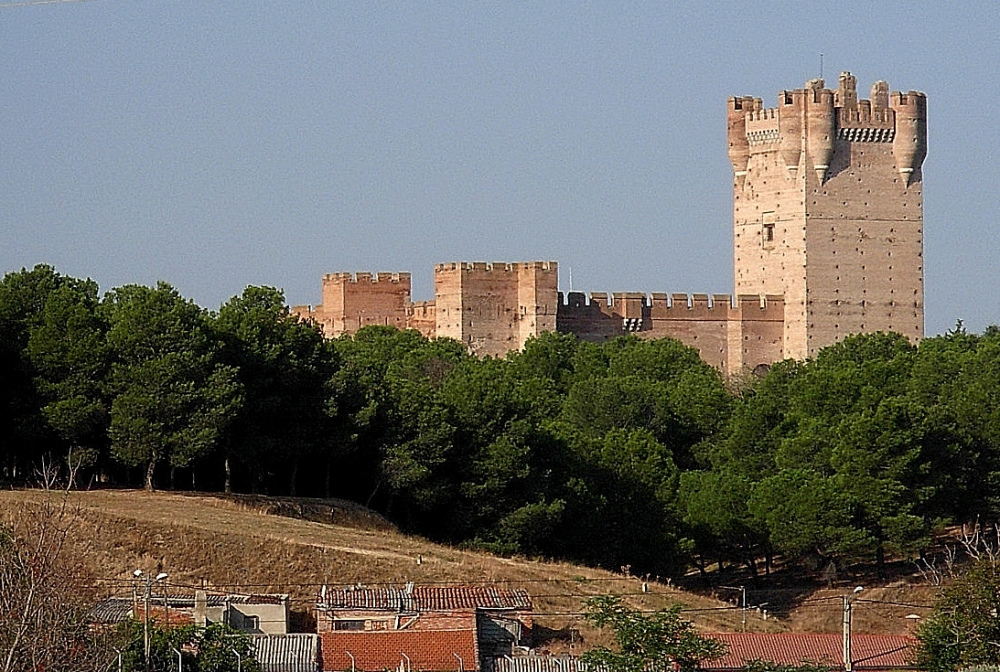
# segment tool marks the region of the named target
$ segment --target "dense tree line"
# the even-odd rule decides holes
[[[476,359],[454,340],[427,340],[415,332],[376,327],[327,341],[316,327],[290,315],[280,290],[251,286],[212,313],[183,298],[171,285],[123,286],[101,295],[96,284],[41,266],[4,276],[0,292],[0,481],[29,485],[59,466],[64,480],[122,485],[342,497],[369,505],[411,532],[501,552],[545,555],[666,575],[689,564],[740,563],[752,572],[766,571],[773,556],[884,561],[888,554],[920,554],[938,524],[1000,514],[1000,331],[970,334],[960,328],[915,346],[893,334],[857,335],[824,350],[811,362],[780,362],[764,375],[727,380],[679,342],[623,337],[597,346],[562,334],[545,334],[503,359]]]

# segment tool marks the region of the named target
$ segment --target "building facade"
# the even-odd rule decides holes
[[[375,324],[417,329],[426,336],[457,338],[475,354],[498,356],[523,347],[527,339],[547,331],[569,332],[589,341],[603,341],[629,332],[644,338],[671,337],[699,350],[704,361],[729,374],[752,370],[786,358],[804,359],[851,334],[882,331],[899,332],[915,342],[923,337],[923,230],[922,165],[927,152],[925,94],[892,92],[884,81],[874,83],[869,100],[859,100],[853,75],[842,72],[836,89],[827,89],[822,79],[811,80],[801,89],[780,92],[777,107],[765,108],[758,97],[730,97],[727,114],[729,155],[733,168],[734,295],[643,293],[558,293],[557,262],[439,264],[435,269],[435,299],[412,303],[409,273],[333,274],[323,277],[323,304],[293,307],[294,314],[317,321],[329,337],[352,334],[364,326]]]

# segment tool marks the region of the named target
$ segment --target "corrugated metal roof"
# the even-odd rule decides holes
[[[416,672],[447,672],[460,670],[471,671],[479,669],[475,629],[462,630],[429,631],[409,630],[371,631],[355,632],[347,631],[321,633],[322,670],[326,672],[355,669],[367,672],[377,672],[400,669]]]
[[[96,623],[112,624],[124,621],[131,617],[132,605],[132,598],[121,598],[111,597],[93,606],[88,613],[90,620]]]
[[[839,667],[843,665],[842,634],[769,633],[721,633],[708,635],[727,644],[728,652],[723,658],[701,662],[701,668],[708,670],[739,670],[749,661],[759,660],[788,665],[798,665],[806,662]],[[855,670],[866,670],[900,669],[912,666],[912,650],[917,641],[913,637],[901,635],[883,635],[855,634],[852,638],[852,657]]]
[[[280,635],[256,635],[252,636],[255,658],[260,664],[263,672],[316,672],[319,668],[319,636],[314,634],[284,634]]]
[[[415,612],[490,609],[502,610],[506,609],[532,610],[532,601],[524,589],[508,589],[480,586],[418,586],[410,590],[406,588],[355,588],[328,590],[324,599],[317,605],[322,609],[381,610],[399,612]]]
[[[583,663],[579,657],[570,656],[530,655],[528,656],[513,656],[493,657],[485,659],[483,667],[484,672],[586,672],[593,669]],[[599,672],[607,672],[606,668],[600,666],[595,669]]]

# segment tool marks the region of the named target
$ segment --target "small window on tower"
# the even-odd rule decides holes
[[[772,247],[774,242],[774,232],[776,220],[776,213],[772,211],[761,213],[761,239],[764,247]]]

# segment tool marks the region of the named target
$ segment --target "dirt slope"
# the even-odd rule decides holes
[[[592,643],[595,635],[578,617],[582,600],[591,595],[610,592],[622,595],[639,609],[658,609],[679,602],[685,609],[685,615],[704,631],[735,631],[741,629],[741,613],[733,604],[682,591],[664,583],[648,582],[644,592],[642,579],[561,563],[502,558],[446,547],[396,532],[388,523],[355,505],[280,504],[263,498],[226,499],[218,496],[115,490],[47,494],[39,491],[0,491],[0,515],[17,515],[18,507],[49,501],[72,511],[71,542],[107,594],[130,594],[132,570],[168,571],[171,590],[181,592],[199,586],[234,592],[289,592],[293,608],[305,624],[321,585],[352,584],[460,582],[467,583],[497,582],[527,589],[534,599],[537,623],[558,641],[558,633],[577,642],[576,628]],[[755,631],[806,630],[835,632],[840,623],[838,589],[804,603],[803,608],[784,619],[767,618],[755,610],[748,613],[747,628]],[[901,632],[906,628],[905,608],[887,608],[876,604],[854,611],[859,632]],[[896,587],[895,601],[906,603],[913,598],[909,589]],[[299,515],[332,522],[298,519],[268,512]],[[566,642],[552,641],[551,649],[566,649]]]

